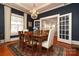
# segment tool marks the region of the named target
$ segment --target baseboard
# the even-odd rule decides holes
[[[2,41],[1,39],[0,43],[7,43],[12,41],[16,41],[19,40],[19,37],[15,37],[17,38],[12,38],[8,41],[3,40],[5,41]]]
[[[0,40],[0,43],[4,43],[4,40]]]
[[[72,44],[79,45],[79,41],[72,40]]]
[[[17,38],[11,38],[11,41],[19,40],[19,37],[15,37]]]

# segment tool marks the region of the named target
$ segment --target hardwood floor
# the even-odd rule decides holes
[[[76,49],[72,47],[73,46],[65,43],[59,42],[57,42],[57,38],[55,37],[53,44],[54,42],[54,46],[55,44],[64,48],[65,49],[64,52],[65,54],[63,55],[68,56],[79,56],[79,49],[76,50]],[[6,43],[0,45],[0,56],[15,56],[15,54],[11,51],[12,50],[7,47],[8,44],[11,44],[18,41],[15,41]]]
[[[6,45],[1,45],[0,48],[0,56],[13,56],[13,54],[12,53]]]
[[[0,56],[15,56],[15,54],[6,46],[9,44],[11,44],[16,42],[18,41],[10,41],[12,42],[3,43],[5,44],[0,44]],[[58,38],[54,38],[56,39]],[[55,40],[55,41],[56,41],[57,40]]]
[[[5,43],[0,45],[0,56],[14,56],[14,54],[7,46],[7,45],[15,42],[14,40],[13,42],[11,42]]]

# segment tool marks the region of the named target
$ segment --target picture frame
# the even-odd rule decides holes
[[[31,27],[32,27],[32,22],[28,22],[28,26]]]
[[[34,28],[36,28],[40,29],[40,20],[34,20]]]

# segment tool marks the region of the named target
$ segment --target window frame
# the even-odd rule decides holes
[[[14,16],[14,17],[18,17],[23,19],[23,24],[22,25],[23,25],[23,29],[24,29],[24,16],[18,15],[19,14],[11,13],[11,21],[10,22],[12,21],[12,16]],[[13,36],[13,35],[18,35],[18,32],[17,33],[16,32],[13,33],[11,32],[11,29],[10,32],[11,32],[11,36]],[[11,26],[12,26],[12,23],[11,23]],[[10,27],[10,29],[12,28]],[[15,25],[16,25],[16,24]],[[19,31],[19,30],[18,30]]]

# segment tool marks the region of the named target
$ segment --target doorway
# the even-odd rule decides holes
[[[55,34],[58,38],[58,31],[57,33],[58,29],[58,26],[59,14],[55,15],[54,15],[46,17],[40,19],[40,30],[49,30],[55,26],[56,26],[56,30]]]

